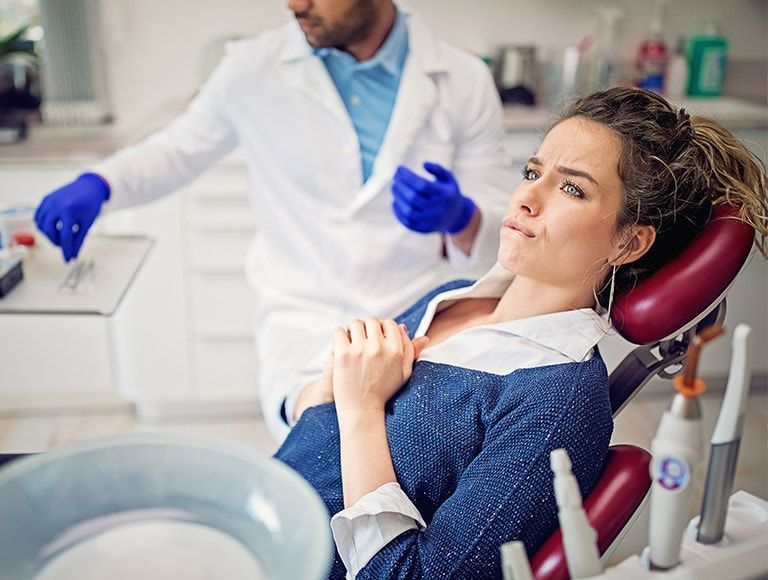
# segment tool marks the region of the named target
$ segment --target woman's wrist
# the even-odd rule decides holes
[[[367,408],[347,407],[337,402],[337,415],[340,431],[351,431],[359,429],[367,429],[378,421],[384,422],[385,413],[384,406],[374,406]]]

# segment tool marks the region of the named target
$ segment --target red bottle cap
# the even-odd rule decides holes
[[[15,233],[12,237],[12,243],[23,246],[29,247],[33,247],[35,244],[35,238],[33,234],[25,232]]]

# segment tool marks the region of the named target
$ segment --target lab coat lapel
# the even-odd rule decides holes
[[[291,22],[289,32],[286,36],[286,40],[279,53],[278,58],[280,65],[280,71],[287,85],[300,92],[305,96],[317,103],[336,117],[345,128],[354,133],[354,129],[341,97],[321,59],[313,55],[311,50],[299,28]]]
[[[414,14],[408,14],[409,41],[410,51],[403,72],[393,113],[370,176],[354,200],[349,209],[352,215],[382,192],[388,193],[393,174],[407,151],[413,144],[429,119],[436,104],[438,95],[433,75],[445,70],[445,66],[441,63],[438,47],[435,40]]]

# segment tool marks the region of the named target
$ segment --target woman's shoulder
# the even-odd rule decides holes
[[[576,411],[590,415],[597,413],[610,415],[610,399],[608,375],[604,362],[597,351],[594,356],[588,360],[521,369],[515,371],[501,378],[503,395],[508,404],[517,408],[529,408],[535,415],[546,409],[550,412],[572,412]]]

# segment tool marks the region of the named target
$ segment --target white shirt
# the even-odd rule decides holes
[[[448,364],[500,375],[507,375],[518,369],[585,361],[593,357],[595,347],[610,329],[609,323],[592,309],[583,308],[468,328],[423,351],[419,360]],[[356,504],[336,514],[331,521],[333,536],[339,553],[348,571],[348,578],[353,578],[381,548],[405,531],[416,528],[424,530],[426,525],[418,510],[397,483],[388,483],[362,497]],[[471,286],[444,292],[431,299],[414,337],[424,336],[436,313],[447,308],[462,298],[500,298],[514,277],[497,263],[488,274]]]

